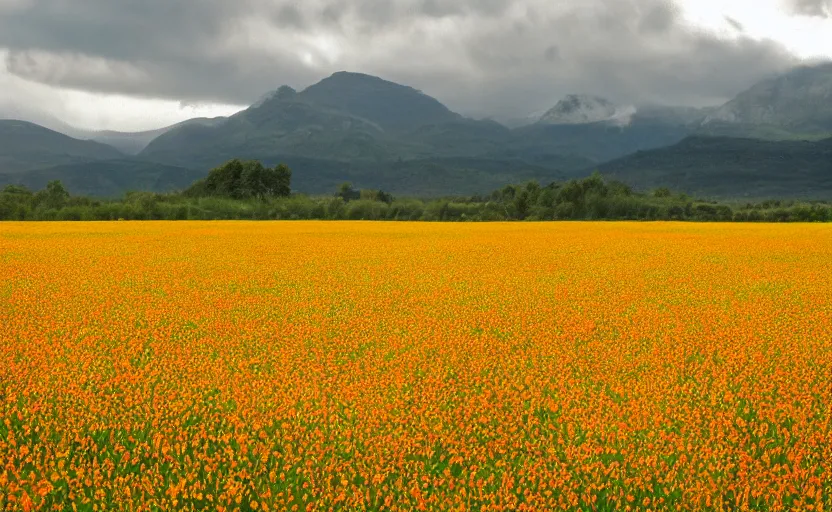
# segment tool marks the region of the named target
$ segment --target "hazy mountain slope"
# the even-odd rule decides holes
[[[692,129],[701,125],[705,119],[716,111],[718,107],[708,107],[702,108],[682,106],[654,105],[647,104],[639,106],[634,116],[634,118],[642,122],[649,122],[660,123],[675,126],[687,126]]]
[[[54,115],[41,109],[34,105],[22,105],[18,103],[14,103],[7,99],[0,98],[0,120],[7,121],[25,121],[63,134],[73,138],[84,140],[87,138],[85,131],[74,127],[63,121]]]
[[[218,117],[216,118],[194,118],[169,126],[154,130],[135,132],[106,131],[99,131],[85,132],[83,138],[109,145],[128,155],[137,155],[150,144],[153,140],[167,132],[180,127],[193,125],[202,126],[216,126],[228,119],[224,117]]]
[[[513,131],[509,149],[520,158],[533,159],[538,155],[549,154],[574,155],[596,162],[602,162],[623,156],[639,150],[656,148],[676,143],[691,133],[691,129],[684,125],[648,121],[634,117],[631,123],[625,126],[602,122],[582,124],[537,124],[520,128]]]
[[[771,197],[832,198],[832,138],[816,142],[802,141],[768,141],[749,139],[698,136],[687,138],[674,146],[637,153],[597,166],[601,173],[643,189],[662,186],[699,195],[715,197]]]
[[[57,132],[28,122],[4,120],[0,122],[0,173],[15,173],[59,165],[119,158],[125,156],[112,147],[93,141],[78,140]]]
[[[702,130],[709,133],[734,133],[745,133],[749,135],[779,139],[797,138],[807,136],[832,133],[832,63],[819,65],[799,67],[780,76],[763,81],[742,92],[705,119]]]
[[[142,150],[154,139],[160,135],[178,127],[192,124],[209,125],[221,123],[225,118],[221,117],[213,118],[195,118],[158,129],[134,132],[128,132],[105,130],[87,130],[70,125],[51,114],[40,110],[33,106],[14,104],[0,100],[0,120],[11,120],[28,122],[79,140],[91,140],[108,145],[127,155],[136,155]]]
[[[607,99],[589,95],[571,94],[561,100],[535,123],[514,129],[504,154],[510,154],[533,162],[542,155],[573,155],[599,163],[626,155],[638,150],[651,149],[676,143],[693,132],[706,115],[706,110],[681,107],[651,106],[638,107],[618,105]]]
[[[457,120],[434,124],[424,125],[406,133],[403,137],[413,145],[415,151],[419,151],[423,157],[448,156],[479,156],[496,153],[503,149],[511,138],[511,130],[497,122],[484,120],[476,120],[461,118]]]
[[[0,186],[12,183],[22,184],[33,190],[43,189],[49,181],[60,180],[72,194],[102,197],[115,197],[132,190],[163,192],[185,189],[196,180],[205,176],[202,172],[132,159],[119,159],[61,165],[49,168],[14,174],[0,174]]]
[[[83,137],[105,144],[109,145],[128,155],[136,155],[142,151],[152,140],[169,131],[170,127],[160,128],[160,129],[138,132],[99,131],[89,132]]]
[[[632,107],[621,107],[606,99],[595,96],[572,94],[559,101],[554,107],[541,116],[538,123],[549,125],[573,125],[606,122],[617,124],[627,124],[631,116],[636,110]]]

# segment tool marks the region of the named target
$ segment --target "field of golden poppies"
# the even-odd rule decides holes
[[[350,223],[123,223],[0,223],[0,510],[309,510],[832,510],[832,226],[630,223],[468,224]]]

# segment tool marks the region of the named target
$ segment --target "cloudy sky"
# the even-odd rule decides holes
[[[721,103],[756,81],[808,59],[832,59],[832,0],[355,0],[0,0],[0,115],[35,118],[49,114],[82,128],[134,130],[155,128],[194,116],[228,115],[284,83],[300,89],[338,70],[360,71],[417,87],[462,113],[478,117],[516,118],[550,107],[565,94],[579,92],[603,95],[621,103],[660,103],[702,106]]]

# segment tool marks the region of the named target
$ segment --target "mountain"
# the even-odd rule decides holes
[[[352,116],[346,113],[309,103],[296,96],[282,97],[276,95],[239,113],[216,125],[185,125],[169,131],[155,139],[139,154],[143,158],[169,164],[208,169],[231,158],[264,159],[286,155],[339,160],[373,160],[397,158],[399,153],[381,128],[370,121]]]
[[[267,94],[250,107],[221,123],[210,126],[181,126],[157,137],[139,156],[154,161],[198,168],[209,168],[235,156],[268,160],[291,156],[348,162],[379,162],[444,157],[476,157],[498,152],[507,145],[511,131],[497,122],[468,119],[452,112],[436,100],[414,89],[367,75],[339,72],[299,93],[286,86]]]
[[[524,126],[512,129],[494,121],[470,119],[451,111],[437,100],[413,88],[364,74],[339,72],[299,92],[286,86],[266,94],[250,107],[228,118],[196,119],[154,131],[138,133],[99,132],[93,135],[132,154],[144,147],[132,160],[110,146],[73,139],[28,123],[6,124],[5,130],[18,127],[14,137],[4,135],[0,124],[0,173],[41,172],[36,176],[66,176],[78,182],[83,163],[109,161],[119,176],[135,176],[134,184],[108,175],[102,164],[89,167],[102,184],[87,182],[78,185],[97,194],[129,188],[174,186],[181,177],[200,176],[231,158],[258,159],[269,165],[285,162],[294,169],[294,189],[311,193],[331,192],[342,181],[352,181],[359,187],[381,188],[400,194],[451,194],[478,193],[508,182],[578,176],[596,167],[645,187],[663,184],[697,193],[717,195],[785,193],[795,195],[808,194],[809,179],[823,180],[824,135],[832,132],[832,102],[827,101],[832,87],[832,64],[802,68],[755,85],[721,107],[705,109],[648,105],[630,108],[598,96],[571,94]],[[813,139],[816,143],[784,144],[792,139]],[[768,146],[749,137],[785,142]]]
[[[701,125],[705,119],[716,111],[718,107],[707,107],[703,108],[680,106],[654,105],[649,104],[639,106],[634,117],[642,121],[649,121],[671,125],[679,125],[688,127],[692,130]]]
[[[501,156],[510,155],[533,162],[550,155],[571,155],[599,163],[621,157],[637,151],[657,148],[676,143],[694,132],[707,114],[706,110],[683,107],[649,106],[638,107],[618,105],[607,99],[595,96],[573,94],[565,97],[533,123],[512,130],[510,140]]]
[[[33,189],[42,189],[50,180],[61,180],[71,193],[96,196],[117,196],[129,190],[147,190],[161,192],[186,188],[194,181],[204,176],[205,172],[129,158],[110,146],[93,141],[75,139],[58,132],[24,121],[1,120],[0,125],[0,186],[12,183],[22,184]]]
[[[265,95],[249,108],[214,126],[183,126],[161,135],[139,154],[142,159],[206,171],[234,157],[262,160],[267,166],[283,162],[293,168],[293,188],[309,193],[330,193],[343,181],[352,181],[358,186],[383,189],[398,194],[436,195],[482,193],[510,182],[525,179],[553,180],[588,166],[592,161],[578,156],[539,153],[535,154],[511,151],[512,131],[495,121],[469,119],[452,112],[436,100],[414,89],[377,78],[353,73],[338,73],[299,93],[286,86]]]
[[[251,105],[252,108],[259,108],[272,99],[284,100],[288,100],[296,97],[297,91],[291,87],[284,85],[277,89],[278,90],[271,91],[262,96],[258,101]]]
[[[137,132],[127,132],[102,130],[102,131],[87,130],[73,126],[48,113],[33,107],[16,104],[0,100],[0,121],[22,121],[34,124],[79,140],[92,140],[112,147],[127,155],[135,155],[142,151],[152,140],[172,129],[191,124],[212,125],[223,122],[226,118],[221,117],[213,118],[195,118],[157,129]]]
[[[475,120],[463,118],[445,122],[423,125],[407,133],[406,138],[412,146],[410,149],[419,153],[422,157],[449,156],[473,156],[493,154],[502,150],[511,136],[511,130],[496,122],[488,120]]]
[[[572,125],[602,122],[624,125],[629,124],[630,119],[635,112],[635,107],[620,107],[605,98],[594,96],[572,94],[559,101],[554,107],[541,116],[538,123],[548,125]]]
[[[83,163],[99,160],[122,158],[124,155],[112,147],[93,141],[78,140],[52,130],[25,121],[0,120],[0,173],[17,173],[59,165]]]
[[[84,140],[86,139],[84,130],[78,129],[66,123],[57,117],[34,106],[11,102],[9,99],[0,99],[0,121],[22,121],[31,123],[63,134],[73,138]]]
[[[122,158],[115,160],[106,160],[62,165],[15,174],[0,174],[0,187],[10,184],[21,184],[33,190],[41,190],[50,181],[59,179],[73,195],[82,195],[100,197],[116,197],[132,190],[138,191],[167,192],[185,189],[198,179],[204,177],[204,173],[195,170],[157,164],[139,160]]]
[[[214,126],[223,123],[227,118],[223,117],[217,117],[215,118],[194,118],[169,126],[153,130],[134,132],[106,131],[92,131],[82,132],[82,135],[75,138],[80,138],[92,140],[109,145],[128,155],[136,155],[149,145],[154,139],[167,132],[180,127],[193,125],[206,126]]]
[[[338,72],[301,92],[298,96],[304,101],[346,113],[352,116],[370,121],[384,130],[397,132],[408,131],[422,126],[462,120],[462,116],[451,111],[437,100],[413,88],[395,83],[372,76],[358,73]]]
[[[779,76],[762,81],[743,92],[708,116],[702,124],[702,132],[719,135],[743,134],[757,138],[778,139],[815,139],[832,135],[832,63],[799,67]]]
[[[670,121],[638,116],[631,107],[618,107],[601,98],[573,95],[560,102],[536,124],[512,130],[494,121],[469,119],[451,111],[435,99],[412,88],[367,75],[339,72],[300,92],[285,87],[267,94],[249,108],[214,126],[184,126],[171,130],[155,139],[139,154],[143,158],[173,165],[207,169],[234,157],[270,160],[293,157],[363,163],[440,158],[469,158],[525,161],[532,165],[568,172],[591,162],[601,162],[641,149],[648,149],[677,142],[690,133],[689,129],[676,119]]]
[[[597,166],[600,173],[642,189],[662,187],[707,197],[794,198],[832,198],[832,138],[819,141],[768,141],[755,139],[691,136],[672,146],[648,151],[643,151]]]
[[[510,153],[531,161],[542,155],[572,155],[600,163],[641,150],[657,148],[678,142],[691,133],[690,127],[680,123],[670,123],[639,117],[636,113],[628,125],[623,126],[605,121],[581,124],[537,124],[519,128],[513,131],[509,148]]]

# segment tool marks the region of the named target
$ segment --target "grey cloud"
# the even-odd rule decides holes
[[[299,89],[339,70],[362,71],[417,87],[466,114],[508,116],[546,108],[571,91],[601,94],[623,102],[655,101],[694,104],[724,100],[762,77],[792,65],[796,60],[774,42],[747,39],[723,40],[706,33],[692,31],[681,22],[675,4],[659,0],[585,0],[581,2],[542,0],[241,0],[204,0],[192,2],[165,0],[28,0],[0,16],[0,49],[8,48],[7,69],[16,75],[44,83],[99,92],[112,92],[190,102],[213,101],[245,104],[284,83]]]
[[[547,47],[544,52],[544,59],[550,62],[554,62],[560,60],[560,51],[557,45],[552,45]]]
[[[745,29],[744,25],[737,20],[731,17],[727,16],[726,15],[725,20],[733,29],[734,29],[739,32],[743,32],[746,30]]]
[[[647,33],[662,33],[666,32],[672,28],[677,19],[678,12],[674,9],[672,5],[668,3],[662,3],[651,8],[646,15],[641,18],[639,22],[639,31]]]
[[[817,17],[832,18],[832,0],[790,0],[793,12],[800,15]]]
[[[302,29],[306,26],[303,14],[301,12],[295,5],[289,4],[288,5],[284,5],[279,8],[275,16],[272,17],[277,27],[289,27],[297,29]]]

